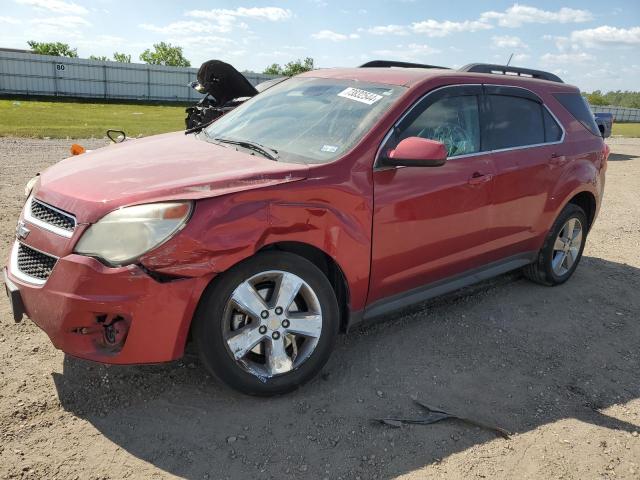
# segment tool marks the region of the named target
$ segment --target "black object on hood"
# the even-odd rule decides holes
[[[213,96],[216,100],[218,106],[221,106],[233,99],[241,97],[254,97],[258,92],[246,78],[231,65],[219,60],[211,60],[202,64],[198,71],[197,76],[198,83],[202,86],[205,92]]]

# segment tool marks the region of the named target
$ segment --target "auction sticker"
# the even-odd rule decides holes
[[[321,149],[322,152],[326,152],[333,153],[337,152],[338,148],[338,146],[332,145],[323,145]]]
[[[378,101],[384,97],[358,88],[349,87],[339,93],[338,92],[338,96],[356,101],[370,105]]]

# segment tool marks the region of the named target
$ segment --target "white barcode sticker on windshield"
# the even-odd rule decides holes
[[[332,145],[324,145],[321,147],[321,151],[324,152],[333,153],[337,152],[338,148],[338,146]]]
[[[358,88],[349,87],[339,93],[338,92],[338,96],[356,101],[370,105],[378,101],[384,97]]]

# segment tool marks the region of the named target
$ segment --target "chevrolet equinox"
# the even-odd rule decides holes
[[[608,151],[581,92],[548,72],[475,63],[457,70],[376,60],[359,68],[314,70],[284,81],[253,97],[199,131],[171,133],[127,141],[58,162],[30,181],[4,278],[16,322],[25,314],[47,333],[54,345],[70,355],[103,363],[130,364],[165,362],[182,357],[187,339],[192,339],[206,368],[231,387],[250,394],[269,395],[290,391],[316,375],[329,358],[338,334],[356,324],[519,267],[528,279],[549,286],[563,284],[575,271],[602,199]]]

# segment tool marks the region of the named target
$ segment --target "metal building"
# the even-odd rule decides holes
[[[51,96],[92,98],[114,100],[120,99],[162,101],[191,102],[198,100],[203,96],[189,87],[188,83],[196,80],[197,68],[175,67],[107,61],[100,61],[76,58],[58,57],[7,50],[0,50],[0,95]],[[275,77],[267,75],[250,72],[242,72],[253,85]]]
[[[592,104],[591,108],[594,113],[612,113],[615,123],[634,122],[640,122],[640,109],[636,108],[613,106],[593,106]]]

